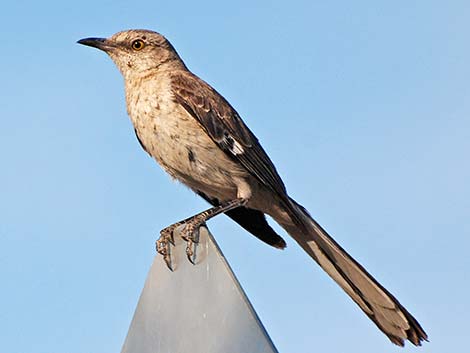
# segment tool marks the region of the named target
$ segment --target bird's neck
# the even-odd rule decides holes
[[[158,109],[159,105],[166,100],[171,99],[171,86],[170,71],[154,70],[149,70],[149,71],[140,75],[134,75],[125,79],[126,100],[128,113],[132,121],[135,126],[139,124],[139,120],[152,116]]]

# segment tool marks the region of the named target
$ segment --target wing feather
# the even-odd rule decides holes
[[[216,91],[205,82],[188,71],[179,71],[172,74],[172,92],[175,101],[183,106],[188,113],[196,119],[216,144],[233,159],[240,163],[263,184],[273,191],[284,201],[288,203],[286,189],[275,167],[255,136],[245,124],[232,106]]]

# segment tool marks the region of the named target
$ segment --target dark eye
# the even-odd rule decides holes
[[[138,51],[144,48],[145,44],[143,40],[139,39],[135,40],[131,43],[132,50]]]

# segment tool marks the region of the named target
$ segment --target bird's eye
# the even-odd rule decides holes
[[[134,40],[131,44],[132,49],[136,51],[138,51],[144,48],[145,44],[143,40],[137,39],[138,40]]]

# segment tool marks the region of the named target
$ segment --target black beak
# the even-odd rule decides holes
[[[105,38],[95,38],[91,37],[93,38],[86,38],[78,40],[77,43],[80,44],[96,48],[105,51],[111,47]]]

